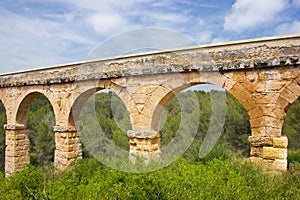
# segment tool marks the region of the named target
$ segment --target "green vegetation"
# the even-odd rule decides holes
[[[52,132],[52,128],[55,124],[55,119],[51,104],[43,95],[39,95],[31,105],[28,115],[28,126],[30,129],[30,160],[31,164],[36,165],[48,165],[54,161],[54,149],[55,151],[54,133]]]
[[[293,164],[294,162],[299,163],[300,163],[300,145],[299,141],[300,137],[300,122],[299,124],[300,116],[300,111],[299,113],[300,107],[300,99],[299,99],[293,103],[290,107],[287,113],[283,127],[283,135],[287,135],[289,140],[288,148],[289,152],[288,155],[288,159],[289,165]]]
[[[72,169],[59,173],[54,171],[52,164],[54,153],[54,134],[51,129],[55,122],[54,115],[50,104],[45,97],[40,96],[32,103],[28,116],[28,125],[31,129],[30,135],[31,147],[31,164],[25,169],[7,179],[3,178],[5,135],[0,133],[0,166],[2,170],[0,177],[0,199],[300,199],[300,155],[298,139],[300,132],[300,123],[297,123],[300,118],[300,101],[296,101],[290,108],[282,132],[289,137],[289,156],[290,170],[284,174],[278,175],[262,173],[259,169],[245,161],[249,153],[248,137],[251,133],[248,116],[241,105],[229,94],[227,94],[226,120],[222,134],[213,150],[204,158],[200,159],[198,155],[200,147],[207,132],[211,115],[210,92],[194,91],[199,103],[199,125],[193,142],[188,150],[175,162],[169,166],[154,172],[139,174],[121,172],[110,168],[100,163],[92,157],[84,146],[84,159],[74,163]],[[94,134],[93,130],[100,125],[106,137],[112,141],[121,148],[128,151],[129,147],[126,131],[131,129],[129,114],[119,98],[110,92],[95,94],[83,109],[80,122],[83,127],[83,132]],[[187,114],[194,115],[196,110],[191,110],[193,100],[190,95],[191,91],[186,91],[177,96],[186,103],[181,111],[178,98],[173,98],[167,106],[162,121],[162,145],[166,145],[173,141],[178,131],[181,119]],[[6,123],[5,110],[0,103],[0,132],[4,133],[2,124]],[[94,113],[92,109],[95,109],[97,123],[88,119]],[[102,144],[98,144],[100,150],[104,150]],[[190,127],[186,125],[183,130]]]
[[[24,170],[8,179],[0,178],[0,185],[1,199],[300,199],[300,176],[292,171],[279,175],[264,174],[258,169],[246,162],[234,162],[229,160],[223,161],[214,159],[204,164],[200,162],[196,163],[187,163],[185,159],[181,158],[169,166],[160,170],[154,172],[143,174],[139,174],[127,173],[108,168],[92,158],[88,158],[77,162],[72,169],[59,174],[55,174],[52,168],[44,168],[29,166]]]

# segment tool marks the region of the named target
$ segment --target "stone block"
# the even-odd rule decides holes
[[[279,127],[265,127],[265,136],[270,137],[279,137],[281,135],[281,131],[282,129],[281,124],[276,125]]]
[[[264,127],[263,121],[263,117],[259,117],[261,118],[250,119],[250,121],[249,119],[251,127],[253,128]]]
[[[249,100],[242,103],[242,104],[244,107],[246,111],[248,111],[253,109],[257,106],[253,99],[249,99]]]
[[[273,140],[273,147],[276,148],[287,148],[288,146],[288,138],[285,136],[281,136],[283,137],[274,137]]]
[[[5,130],[22,130],[26,129],[26,126],[22,124],[15,125],[5,124],[4,127]]]
[[[258,104],[271,104],[276,103],[276,101],[279,95],[279,93],[273,92],[271,93],[258,93],[255,95],[254,96],[255,102]]]
[[[300,96],[300,87],[296,81],[294,81],[289,85],[287,87],[288,89],[293,92],[295,96]]]
[[[248,111],[248,115],[252,118],[255,119],[253,118],[258,118],[263,116],[263,114],[261,108],[258,106],[257,106],[252,109],[253,110]]]
[[[254,163],[256,165],[262,168],[267,171],[276,172],[283,172],[287,170],[287,160],[280,160],[274,159],[276,160],[271,160],[255,157],[250,157],[250,161]]]
[[[264,127],[252,127],[252,128],[251,132],[252,136],[262,137],[265,136],[264,131]]]
[[[253,147],[252,145],[250,152],[250,156],[257,157],[262,157],[262,147]]]
[[[287,158],[287,149],[285,148],[279,148],[267,147],[263,147],[263,158],[266,159],[275,159],[273,160],[277,159],[286,160]]]
[[[272,137],[261,137],[253,136],[249,136],[248,138],[248,142],[249,142],[251,146],[258,147],[269,146],[273,146],[273,141]]]
[[[290,103],[285,99],[280,96],[279,96],[276,103],[276,106],[280,108],[285,109]]]
[[[277,71],[273,71],[273,70],[271,71],[260,71],[258,75],[258,79],[262,81],[275,80],[280,80],[281,76],[281,74]]]
[[[286,100],[287,102],[291,104],[292,103],[299,97],[295,95],[290,89],[286,88],[282,91],[284,92],[281,92],[280,97]]]
[[[230,93],[241,102],[245,102],[252,97],[250,93],[247,89],[248,88],[246,88],[240,84],[235,84],[233,88],[231,89]]]
[[[286,83],[286,81],[270,80],[271,81],[267,81],[266,84],[266,90],[269,91],[279,91],[282,87],[283,89],[283,87]]]
[[[278,118],[274,117],[266,116],[265,116],[258,118],[250,119],[250,123],[252,128],[263,127],[268,127],[276,129],[281,129],[283,123],[283,119]],[[272,135],[271,133],[268,135]],[[266,132],[267,134],[267,129]],[[280,131],[279,133],[281,133]]]
[[[156,138],[160,138],[160,133],[157,131],[142,131],[144,130],[139,131],[129,130],[127,133],[128,137],[131,138],[145,138],[143,139],[148,138],[152,139]]]

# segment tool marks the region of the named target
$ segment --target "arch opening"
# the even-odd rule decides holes
[[[99,152],[107,152],[106,146],[110,145],[114,145],[116,149],[120,149],[129,152],[129,144],[127,135],[127,131],[132,129],[128,110],[119,96],[109,89],[97,88],[93,88],[80,95],[75,102],[69,118],[69,124],[74,125],[77,129],[80,129],[83,151],[83,158],[94,156]]]
[[[55,124],[55,115],[52,106],[47,97],[40,93],[35,92],[26,96],[22,102],[19,108],[17,116],[17,123],[26,125],[26,127],[30,129],[29,135],[30,145],[30,164],[42,166],[47,165],[54,162],[55,141],[55,137],[53,131],[53,127]]]
[[[180,139],[177,134],[181,131],[180,123],[186,116],[184,115],[195,115],[192,104],[196,103],[191,99],[193,94],[196,98],[198,106],[197,107],[199,114],[198,123],[197,127],[193,127],[185,128],[185,130],[196,129],[196,133],[193,141],[187,150],[184,152],[183,157],[193,162],[206,161],[215,158],[225,159],[229,157],[232,151],[240,155],[249,156],[250,152],[250,147],[248,144],[248,138],[251,134],[251,131],[248,114],[240,103],[231,95],[223,89],[217,86],[209,84],[199,84],[185,88],[181,88],[178,94],[169,94],[162,100],[154,114],[157,120],[159,117],[160,122],[152,122],[153,128],[157,128],[157,124],[161,133],[162,153],[164,153],[164,146],[168,145],[176,140]],[[224,95],[225,92],[226,98],[226,111],[225,122],[216,144],[208,155],[202,158],[199,157],[199,152],[209,132],[209,127],[212,131],[217,130],[217,127],[211,127],[215,125],[210,121],[217,118],[212,117],[212,101],[218,101],[218,95]],[[190,117],[190,119],[194,119],[194,117]],[[188,122],[185,126],[189,126]]]
[[[294,168],[298,171],[300,171],[300,145],[299,141],[300,135],[300,125],[299,121],[300,117],[300,111],[299,113],[300,107],[300,98],[299,98],[291,104],[288,108],[286,108],[287,113],[283,123],[282,134],[283,136],[287,136],[288,140],[288,168]]]
[[[6,110],[1,100],[0,101],[0,170],[4,172],[5,162],[5,142],[6,136],[4,128],[4,124],[6,124],[7,120],[6,114]]]

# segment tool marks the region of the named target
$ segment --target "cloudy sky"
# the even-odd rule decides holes
[[[300,33],[300,0],[170,0],[0,0],[0,73],[10,72],[86,60],[91,51],[104,41],[121,33],[138,29],[153,27],[174,30],[200,44],[205,44],[244,39]],[[118,49],[118,43],[112,47]],[[139,43],[138,35],[135,42]]]

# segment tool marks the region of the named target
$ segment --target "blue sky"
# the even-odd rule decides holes
[[[198,44],[205,44],[254,38],[300,33],[300,0],[230,0],[226,1],[214,0],[110,0],[0,0],[0,73],[3,73],[80,61],[85,60],[89,53],[102,42],[122,32],[149,27],[165,28],[174,30],[191,38]],[[114,48],[118,48],[117,44]]]

